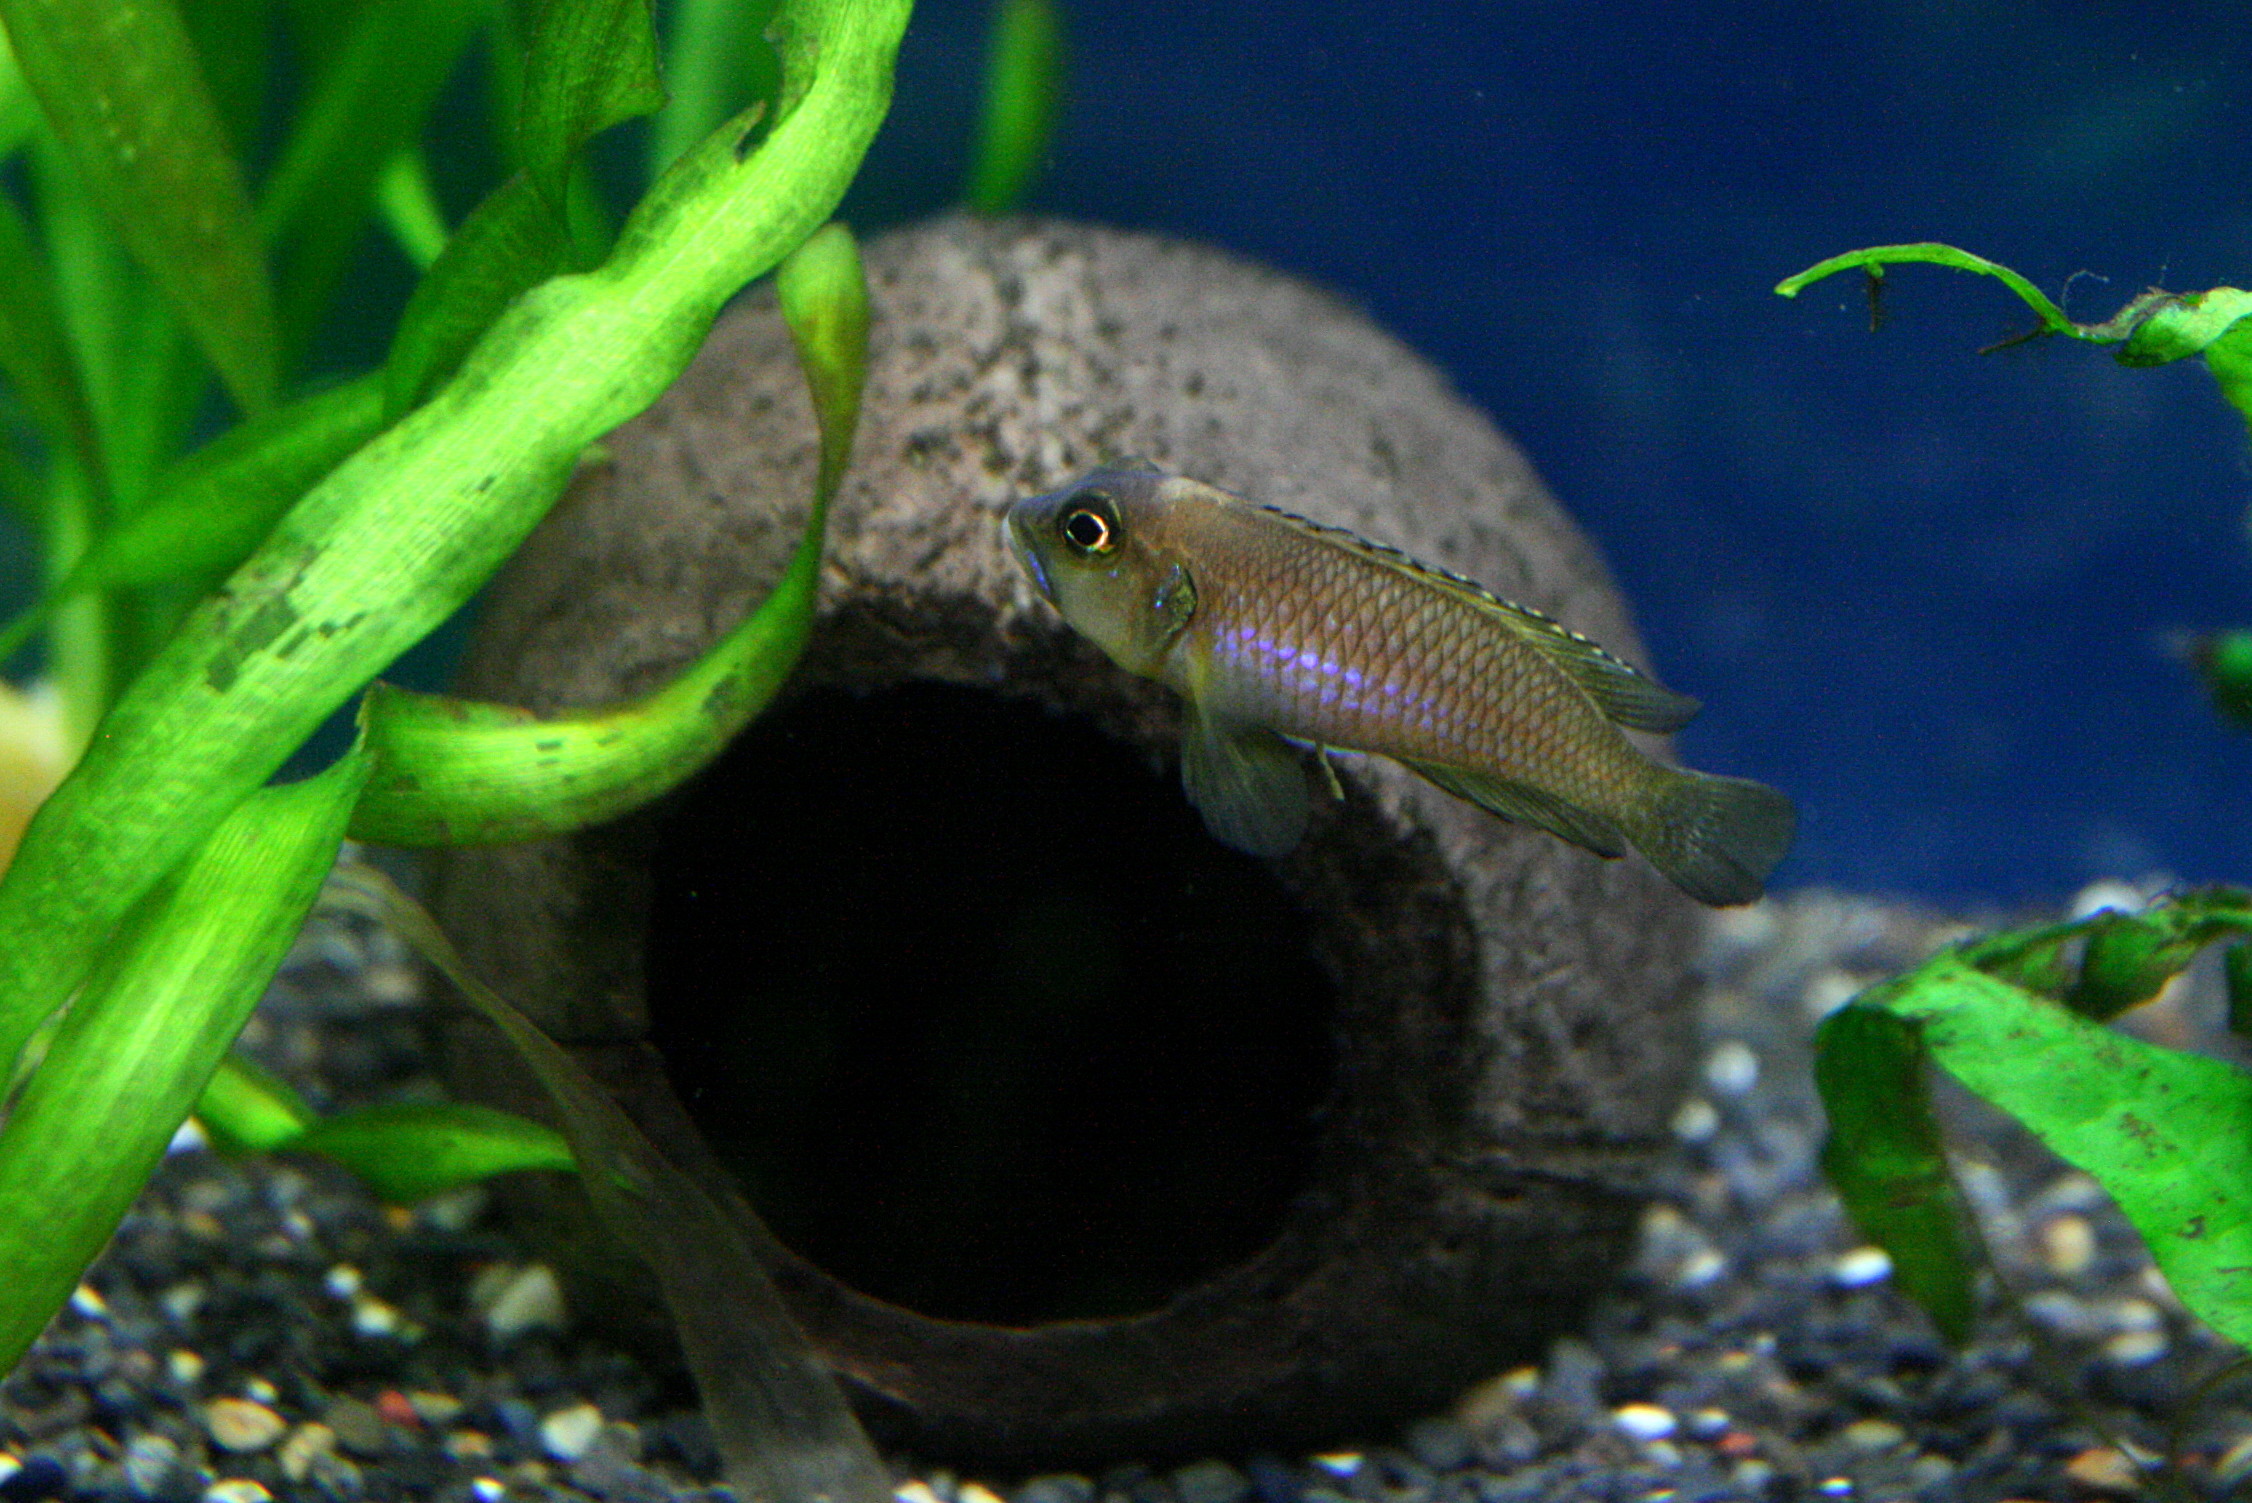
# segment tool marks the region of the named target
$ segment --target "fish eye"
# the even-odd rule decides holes
[[[1118,538],[1118,526],[1110,498],[1099,492],[1089,491],[1073,496],[1058,518],[1058,531],[1065,543],[1081,555],[1105,554],[1115,549]]]

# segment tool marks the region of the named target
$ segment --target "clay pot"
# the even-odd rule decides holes
[[[1331,295],[1203,247],[1073,225],[943,219],[867,246],[875,326],[860,441],[831,528],[818,628],[789,696],[686,791],[620,824],[553,843],[450,854],[438,873],[441,916],[477,968],[606,1079],[668,1151],[714,1187],[745,1190],[791,1250],[774,1271],[797,1317],[880,1430],[929,1454],[1023,1466],[1364,1434],[1541,1349],[1617,1267],[1690,1059],[1690,905],[1635,859],[1609,863],[1480,813],[1379,759],[1352,759],[1301,850],[1269,866],[1210,843],[1173,782],[1178,715],[1164,690],[1118,673],[1033,596],[997,533],[1002,506],[1106,461],[1135,456],[1399,546],[1548,612],[1635,660],[1640,646],[1601,564],[1513,448],[1429,366]],[[814,470],[815,433],[787,334],[763,289],[727,313],[692,369],[651,412],[614,435],[491,594],[463,676],[465,693],[547,709],[616,699],[667,679],[766,592],[796,539]],[[448,1042],[457,1086],[536,1111],[506,1052],[464,1021]],[[570,1260],[582,1277],[617,1277],[596,1237]],[[615,1317],[638,1306],[581,1288],[580,1308]]]

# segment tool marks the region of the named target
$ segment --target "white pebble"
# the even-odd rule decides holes
[[[577,1461],[588,1451],[601,1433],[603,1422],[601,1411],[592,1403],[583,1403],[550,1413],[540,1423],[539,1432],[543,1448],[554,1459],[565,1462]]]
[[[2111,1337],[2103,1344],[2102,1353],[2106,1361],[2118,1366],[2140,1366],[2153,1361],[2165,1354],[2169,1344],[2166,1333],[2154,1330],[2130,1330]]]
[[[11,1453],[0,1450],[0,1484],[4,1484],[23,1469],[21,1461]]]
[[[1831,1281],[1840,1287],[1857,1288],[1875,1284],[1888,1278],[1892,1271],[1892,1261],[1883,1249],[1873,1246],[1861,1246],[1840,1255],[1832,1264]]]
[[[499,1286],[485,1312],[486,1327],[496,1339],[505,1340],[535,1330],[561,1330],[565,1323],[565,1308],[561,1288],[554,1272],[544,1264],[530,1264],[518,1270]]]
[[[403,1324],[402,1318],[396,1308],[375,1296],[363,1294],[352,1301],[352,1327],[356,1333],[367,1336],[390,1336],[399,1334]]]
[[[1003,1503],[1002,1499],[991,1489],[976,1481],[968,1481],[959,1485],[955,1491],[955,1503]]]
[[[1857,1421],[1845,1427],[1839,1436],[1848,1448],[1867,1453],[1882,1453],[1893,1449],[1906,1441],[1906,1433],[1902,1427],[1890,1421],[1872,1418]]]
[[[1740,1097],[1752,1090],[1758,1081],[1760,1067],[1758,1057],[1749,1046],[1738,1040],[1726,1040],[1716,1045],[1706,1057],[1703,1070],[1705,1080],[1712,1090],[1723,1096]]]
[[[1684,1259],[1674,1277],[1674,1287],[1686,1290],[1708,1287],[1722,1279],[1728,1271],[1728,1260],[1718,1249],[1707,1247],[1691,1253]]]
[[[920,1479],[912,1479],[895,1488],[894,1497],[898,1503],[944,1503],[938,1493],[926,1482]]]
[[[324,1287],[328,1293],[339,1299],[350,1300],[362,1292],[364,1287],[364,1277],[356,1266],[349,1264],[337,1264],[328,1270],[324,1278]]]
[[[183,1120],[168,1142],[165,1153],[169,1157],[203,1150],[209,1147],[209,1138],[201,1123],[192,1116]]]
[[[1675,1433],[1678,1422],[1672,1411],[1662,1406],[1646,1403],[1632,1403],[1616,1407],[1612,1412],[1613,1421],[1622,1432],[1637,1440],[1654,1441],[1665,1439]]]
[[[298,1426],[282,1444],[277,1454],[278,1463],[285,1478],[292,1482],[304,1482],[317,1459],[335,1453],[337,1438],[333,1429],[321,1421],[309,1421]]]
[[[497,1479],[488,1477],[476,1477],[470,1483],[472,1495],[481,1503],[500,1503],[505,1498],[507,1490],[506,1484]]]
[[[1848,972],[1829,967],[1809,979],[1802,995],[1802,1006],[1810,1018],[1824,1017],[1849,1001],[1867,987],[1867,981]]]
[[[215,1444],[227,1451],[241,1453],[262,1451],[278,1441],[288,1428],[285,1420],[265,1404],[250,1399],[223,1397],[211,1401],[204,1406],[203,1416],[206,1430]]]
[[[1350,1451],[1341,1451],[1314,1455],[1308,1458],[1311,1464],[1336,1477],[1351,1477],[1361,1469],[1365,1459],[1362,1453]]]
[[[69,1302],[72,1310],[83,1317],[97,1320],[106,1319],[109,1313],[106,1303],[98,1292],[91,1285],[81,1284],[75,1288]]]
[[[2133,1297],[2125,1297],[2097,1302],[2094,1308],[2098,1317],[2109,1329],[2119,1332],[2144,1332],[2162,1329],[2164,1323],[2162,1313],[2156,1305],[2147,1300]]]
[[[2063,1277],[2073,1277],[2085,1272],[2092,1264],[2096,1248],[2094,1229],[2085,1217],[2075,1214],[2061,1214],[2041,1223],[2037,1234],[2043,1263],[2051,1272]]]
[[[186,1349],[174,1349],[167,1354],[166,1363],[168,1372],[175,1382],[183,1386],[192,1386],[200,1381],[206,1369],[206,1363],[199,1353]]]
[[[272,1495],[268,1489],[254,1479],[242,1478],[228,1478],[213,1482],[201,1495],[203,1503],[270,1503]]]
[[[1720,1126],[1719,1112],[1710,1101],[1700,1096],[1692,1096],[1684,1101],[1674,1115],[1671,1124],[1671,1129],[1678,1140],[1692,1144],[1709,1141],[1717,1132]]]

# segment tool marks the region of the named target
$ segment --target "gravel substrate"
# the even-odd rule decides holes
[[[1813,1020],[1866,982],[1908,964],[1965,928],[1928,913],[1806,893],[1719,917],[1712,933],[1702,1089],[1676,1122],[1683,1150],[1648,1218],[1641,1259],[1581,1336],[1558,1342],[1541,1365],[1495,1376],[1446,1412],[1322,1456],[1230,1455],[1164,1471],[1126,1465],[1097,1477],[967,1478],[900,1460],[901,1503],[1532,1503],[1536,1500],[2075,1499],[2134,1492],[2196,1390],[2232,1350],[2185,1316],[2101,1192],[1976,1102],[1946,1098],[1964,1176],[2016,1307],[1992,1297],[1975,1343],[1952,1355],[1890,1288],[1881,1256],[1856,1246],[1813,1164],[1821,1130],[1807,1060]],[[596,1497],[632,1503],[715,1493],[716,1462],[700,1420],[636,1361],[572,1333],[547,1273],[490,1224],[474,1191],[400,1213],[317,1165],[227,1161],[187,1143],[172,1156],[76,1299],[0,1392],[0,1503],[67,1497],[186,1500]],[[421,1074],[414,970],[391,940],[350,919],[322,919],[307,933],[252,1027],[255,1051],[326,1106],[414,1088]],[[2183,1427],[2177,1485],[2216,1498],[2252,1469],[2252,1379],[2216,1386]],[[2209,1036],[2218,989],[2194,975],[2143,1024],[2175,1043]]]

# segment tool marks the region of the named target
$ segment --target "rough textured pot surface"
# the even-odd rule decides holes
[[[1334,1083],[1307,1172],[1263,1249],[1139,1314],[1008,1328],[932,1318],[858,1293],[803,1258],[784,1257],[776,1275],[803,1324],[881,1427],[931,1452],[1032,1462],[1342,1435],[1441,1400],[1567,1326],[1625,1250],[1642,1175],[1662,1146],[1688,1058],[1690,906],[1636,860],[1605,862],[1462,805],[1384,761],[1353,758],[1305,844],[1275,874],[1308,913],[1316,952],[1333,981]],[[940,680],[1076,715],[1171,767],[1178,719],[1164,691],[1119,675],[1033,595],[1000,542],[999,510],[1106,460],[1135,456],[1399,546],[1542,609],[1635,660],[1641,648],[1602,564],[1513,447],[1418,357],[1329,294],[1205,248],[1071,224],[946,220],[879,238],[865,251],[876,321],[856,459],[833,518],[819,625],[796,684],[874,690],[912,680]],[[804,515],[816,450],[810,410],[772,295],[757,291],[726,314],[691,370],[651,412],[615,434],[493,592],[464,674],[467,693],[549,709],[619,698],[670,676],[756,601],[778,575]],[[661,810],[569,841],[450,855],[439,876],[443,917],[477,967],[610,1079],[657,1137],[714,1185],[724,1179],[647,1044],[650,865]],[[521,1106],[534,1104],[502,1056],[466,1027],[450,1041],[456,1081]]]

